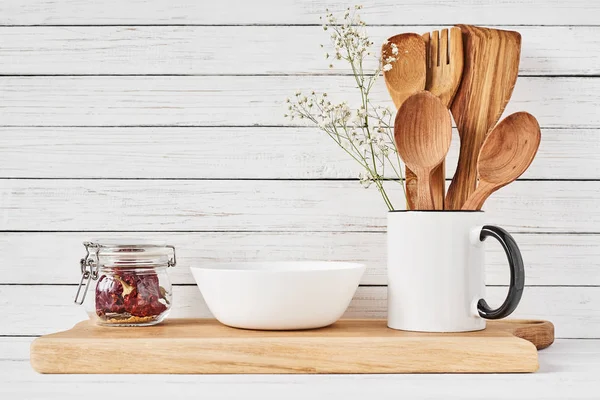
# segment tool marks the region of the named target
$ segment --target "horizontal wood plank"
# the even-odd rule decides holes
[[[348,1],[334,0],[324,2],[320,0],[299,1],[295,0],[265,1],[223,0],[216,2],[188,0],[160,0],[149,2],[143,0],[88,2],[76,0],[37,0],[29,1],[7,0],[0,3],[0,23],[5,25],[24,24],[60,25],[117,24],[319,24],[319,16],[324,14],[327,8],[335,12],[343,12],[349,5]],[[399,2],[388,0],[375,0],[367,3],[361,13],[369,24],[444,24],[457,22],[479,24],[519,24],[598,25],[597,17],[600,7],[597,3],[587,0],[574,0],[567,2],[556,0],[531,0],[524,2],[516,2],[512,0],[487,0],[472,2],[457,0],[406,0]]]
[[[48,399],[50,392],[56,399],[73,400],[82,396],[74,387],[86,387],[86,399],[106,399],[106,387],[118,393],[152,399],[162,400],[177,393],[177,399],[197,399],[199,387],[205,396],[219,400],[240,398],[240,393],[249,398],[259,398],[265,400],[303,400],[309,398],[319,399],[325,393],[341,397],[348,400],[360,400],[372,397],[375,391],[379,399],[409,398],[415,400],[443,399],[448,400],[476,399],[484,392],[486,400],[507,400],[517,392],[519,400],[577,400],[590,399],[590,393],[597,393],[600,387],[597,378],[600,368],[599,342],[595,340],[564,340],[558,339],[553,346],[539,353],[540,370],[533,374],[435,374],[404,375],[392,374],[366,375],[308,375],[302,376],[270,375],[43,375],[35,373],[27,361],[0,361],[0,372],[3,378],[0,394],[18,394],[29,399]],[[489,390],[506,387],[511,389],[509,394],[504,390]]]
[[[491,322],[483,332],[473,332],[468,335],[443,335],[416,337],[414,333],[395,331],[387,328],[385,320],[342,320],[331,326],[314,331],[310,330],[276,332],[230,329],[213,319],[168,319],[163,325],[147,329],[136,327],[113,329],[95,326],[92,321],[84,321],[67,331],[39,338],[31,345],[31,365],[37,372],[52,374],[68,373],[113,374],[127,373],[144,374],[279,374],[410,373],[529,373],[538,371],[538,353],[535,346],[544,346],[540,340],[544,333],[540,325],[529,327],[532,343],[510,335],[510,329],[527,329],[527,325]],[[554,341],[554,326],[547,323],[548,346]],[[129,357],[117,358],[119,354],[143,354],[144,358]],[[540,334],[533,332],[536,327]]]
[[[0,177],[7,178],[197,178],[232,179],[236,178],[263,179],[348,179],[357,177],[361,168],[324,133],[315,128],[202,128],[190,127],[164,128],[150,127],[128,128],[42,128],[0,127]],[[534,162],[521,178],[527,179],[600,179],[600,129],[543,129],[540,148]],[[455,130],[446,165],[447,179],[452,178],[458,157],[459,137]]]
[[[540,370],[533,374],[468,374],[404,375],[390,374],[368,375],[306,375],[302,376],[270,375],[101,375],[44,375],[35,373],[27,360],[0,361],[0,373],[3,379],[0,394],[17,394],[30,399],[47,399],[50,392],[57,399],[76,399],[82,395],[72,388],[86,386],[86,399],[105,399],[107,386],[122,396],[162,400],[176,392],[178,399],[197,399],[199,389],[212,399],[239,399],[242,392],[246,398],[258,398],[266,400],[303,400],[309,398],[318,398],[325,393],[331,393],[348,400],[359,400],[372,397],[374,392],[382,399],[410,398],[414,399],[477,400],[484,392],[486,400],[505,400],[517,393],[520,400],[540,400],[589,399],[591,393],[597,393],[600,387],[597,377],[600,370],[600,342],[596,340],[580,340],[558,339],[551,347],[539,353]],[[0,338],[9,347],[28,358],[29,350],[28,342],[13,338]],[[504,390],[489,389],[511,387],[510,397]]]
[[[236,262],[252,262],[284,260],[295,261],[325,260],[366,263],[367,270],[362,280],[363,284],[386,285],[386,234],[379,232],[366,233],[352,232],[270,233],[266,232],[238,233],[234,232],[150,233],[53,232],[49,233],[0,233],[0,252],[3,256],[3,261],[0,265],[0,284],[73,284],[79,282],[80,274],[78,262],[84,253],[82,241],[102,237],[109,237],[114,239],[137,238],[141,240],[164,241],[177,247],[178,266],[170,270],[171,280],[177,284],[194,284],[189,267]],[[515,238],[522,252],[525,263],[526,285],[600,285],[600,249],[597,235],[514,234]],[[496,242],[488,240],[485,244],[486,250],[486,282],[490,285],[506,285],[509,281],[509,271],[503,250]]]
[[[79,321],[88,318],[84,307],[74,305],[73,300],[76,290],[76,286],[0,286],[0,313],[3,317],[3,323],[0,327],[0,335],[39,335],[67,329]],[[513,316],[517,318],[534,318],[551,320],[556,326],[556,338],[600,338],[600,310],[595,306],[600,300],[600,287],[527,287],[524,293],[521,304]],[[387,305],[387,287],[360,287],[345,314],[345,318],[385,318]],[[196,286],[175,286],[173,302],[174,306],[169,315],[174,318],[195,318],[210,317],[211,315]],[[505,296],[507,287],[489,287],[487,297],[492,306],[498,306]]]
[[[24,361],[29,362],[30,344],[36,338],[30,337],[0,337],[0,363],[5,362],[13,362]]]
[[[363,189],[357,181],[299,181],[125,180],[0,180],[0,229],[23,231],[130,231],[134,230],[153,231],[323,231],[327,232],[348,231],[384,231],[386,226],[386,209],[376,188]],[[564,232],[597,233],[600,216],[600,182],[538,181],[518,181],[496,192],[484,205],[489,223],[498,224],[513,232]],[[388,192],[397,209],[402,209],[404,202],[401,187],[397,182],[389,182]]]
[[[0,74],[34,75],[39,74],[208,74],[216,75],[231,74],[347,74],[353,71],[340,61],[334,69],[329,68],[330,61],[324,59],[324,51],[328,49],[329,34],[317,26],[204,26],[180,26],[158,27],[154,26],[106,27],[0,27]],[[546,27],[504,26],[500,28],[521,32],[523,45],[520,67],[520,75],[600,75],[600,54],[588,50],[600,47],[600,27]],[[426,32],[440,28],[434,26],[369,27],[368,32],[377,53],[379,44],[389,37],[402,32]],[[365,66],[371,72],[377,63],[374,56]],[[239,46],[240,38],[244,39],[244,46]],[[320,44],[326,44],[326,49],[320,49]]]
[[[539,400],[590,399],[590,394],[597,393],[600,387],[597,377],[600,370],[600,342],[596,340],[580,340],[558,339],[551,347],[539,353],[540,370],[533,374],[468,374],[404,375],[390,374],[368,375],[307,375],[290,377],[285,375],[127,375],[44,375],[35,373],[27,360],[12,360],[0,361],[0,373],[3,379],[0,388],[0,394],[16,394],[29,399],[48,399],[50,393],[57,399],[76,399],[82,395],[73,387],[86,387],[86,399],[106,399],[106,386],[123,396],[162,400],[176,392],[178,399],[197,399],[199,389],[212,399],[239,399],[242,392],[246,398],[299,400],[318,398],[325,393],[331,393],[348,400],[359,400],[372,397],[374,392],[382,399],[410,398],[414,399],[477,400],[484,392],[486,400],[505,400],[517,393],[520,400]],[[0,344],[28,357],[30,339],[0,338]],[[511,387],[510,397],[504,390],[489,389]]]
[[[111,76],[85,77],[0,77],[0,126],[138,126],[142,125],[213,126],[290,126],[290,121],[284,117],[286,96],[292,96],[298,89],[308,94],[312,90],[327,91],[333,101],[348,101],[351,106],[356,106],[360,100],[353,77],[343,76],[138,76],[117,77]],[[559,78],[522,77],[517,82],[513,97],[504,115],[517,111],[528,111],[537,117],[541,126],[551,128],[600,127],[600,79],[567,77]],[[372,98],[375,104],[392,105],[384,84],[381,79],[374,87]]]
[[[565,359],[564,365],[568,365],[573,368],[578,361],[585,362],[588,357],[600,357],[600,339],[589,339],[585,340],[579,339],[556,339],[552,346],[539,352],[541,372],[546,372],[553,366],[543,362],[551,355],[557,357],[563,357],[568,355],[577,357]],[[30,345],[37,338],[32,336],[18,337],[10,336],[0,337],[0,362],[15,362],[23,361],[29,363]],[[114,375],[115,378],[124,378],[126,377]],[[0,373],[4,372],[0,367]]]

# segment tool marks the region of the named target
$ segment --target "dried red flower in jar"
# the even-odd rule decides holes
[[[127,245],[85,242],[87,256],[81,260],[81,268],[82,276],[75,302],[83,305],[88,289],[94,290],[94,308],[86,307],[91,318],[101,325],[120,326],[143,325],[151,325],[161,322],[166,316],[171,307],[171,285],[166,268],[176,265],[174,246],[147,244]],[[90,285],[91,280],[98,280],[97,285]]]
[[[154,273],[145,273],[140,275],[129,272],[120,275],[116,274],[112,276],[104,275],[101,277],[96,288],[96,314],[101,317],[109,313],[127,313],[133,316],[142,317],[156,316],[167,310],[168,301],[164,296],[164,288],[161,292],[158,276]]]

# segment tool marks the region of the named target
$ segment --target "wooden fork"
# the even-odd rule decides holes
[[[463,43],[460,28],[454,27],[449,30],[443,29],[440,36],[438,31],[429,32],[422,35],[426,43],[426,90],[439,97],[444,105],[449,108],[459,86],[462,74],[464,58],[463,55]],[[442,162],[438,168],[432,173],[431,182],[431,188],[436,211],[444,209],[445,187],[445,162]]]

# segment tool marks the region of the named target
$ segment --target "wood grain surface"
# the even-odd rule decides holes
[[[36,373],[29,363],[30,344],[35,338],[0,338],[0,370],[6,384],[0,386],[0,395],[17,393],[21,396],[34,399],[48,398],[49,392],[58,399],[74,400],[81,394],[72,387],[85,387],[87,399],[104,400],[107,385],[122,395],[161,400],[176,393],[179,399],[197,399],[199,390],[218,400],[239,399],[241,394],[248,398],[300,400],[325,396],[342,396],[346,399],[358,400],[368,398],[375,392],[380,399],[392,400],[398,397],[416,399],[476,400],[486,391],[486,400],[507,400],[506,391],[488,389],[492,387],[510,387],[512,391],[518,391],[520,400],[537,400],[541,398],[553,400],[572,399],[585,399],[598,390],[599,384],[596,378],[600,368],[600,340],[558,340],[552,347],[538,353],[540,368],[536,374],[433,374],[325,375],[154,375],[47,375]]]
[[[383,70],[383,75],[385,84],[394,104],[396,111],[412,95],[425,89],[426,79],[426,45],[422,37],[415,33],[403,33],[391,37],[386,40],[382,46],[381,52],[381,56],[385,63],[393,66],[389,71]],[[395,60],[388,63],[388,59]],[[395,54],[392,46],[395,46]]]
[[[84,74],[113,74],[117,75],[150,74],[211,75],[233,74],[296,74],[300,75],[321,74],[333,75],[352,74],[351,67],[337,62],[333,69],[320,53],[320,44],[325,44],[327,38],[319,26],[253,26],[84,26],[58,27],[0,27],[0,74],[53,74],[63,75]],[[498,28],[519,31],[523,37],[520,76],[561,75],[591,76],[600,74],[600,53],[585,51],[600,46],[600,38],[596,33],[599,28],[590,26],[563,27],[559,26],[498,26]],[[387,38],[402,32],[426,32],[438,29],[437,25],[405,25],[401,26],[368,26],[368,33],[377,47]],[[377,59],[365,59],[364,69],[371,71],[377,67]],[[245,38],[246,46],[237,46],[240,37]],[[222,51],[235,47],[236,51]],[[451,24],[460,20],[449,20]]]
[[[360,99],[353,96],[356,92],[354,77],[346,76],[113,76],[3,77],[0,81],[3,105],[0,126],[215,126],[227,127],[272,126],[291,126],[290,121],[284,117],[285,99],[299,90],[305,93],[318,89],[327,92],[332,102],[348,100],[356,107]],[[512,99],[505,111],[506,115],[516,111],[526,111],[536,116],[542,128],[600,128],[600,115],[597,111],[600,107],[600,79],[576,77],[521,77],[517,83]],[[372,102],[383,105],[391,104],[385,85],[381,82],[372,88]]]
[[[477,169],[479,180],[476,188],[468,197],[462,207],[463,210],[481,210],[484,203],[492,193],[514,181],[524,173],[532,162],[538,150],[541,138],[540,128],[538,122],[531,114],[521,112],[512,114],[498,123],[486,137],[478,154]]]
[[[116,376],[45,376],[34,373],[28,360],[30,338],[24,337],[67,328],[84,317],[72,303],[82,240],[92,237],[145,237],[169,241],[181,248],[183,264],[282,259],[319,259],[363,261],[369,265],[363,284],[385,285],[385,218],[376,213],[381,201],[360,188],[355,181],[330,184],[329,180],[354,180],[359,170],[316,129],[293,126],[282,117],[284,98],[298,89],[327,91],[335,100],[350,100],[355,89],[346,67],[329,68],[318,45],[328,43],[318,19],[325,7],[342,12],[349,4],[339,1],[238,1],[146,0],[87,2],[76,0],[0,1],[0,166],[1,210],[0,227],[0,313],[3,317],[0,341],[0,397],[79,399],[84,386],[87,399],[105,398],[107,388],[124,396],[162,399],[175,393],[182,398],[197,398],[199,394],[217,398],[307,399],[325,395],[356,399],[371,398],[375,392],[380,399],[415,398],[479,399],[482,393],[495,400],[509,397],[506,391],[488,389],[507,387],[525,399],[587,398],[598,391],[598,346],[593,337],[600,337],[597,312],[600,262],[597,202],[599,165],[600,52],[589,51],[600,46],[597,2],[590,0],[477,1],[447,0],[375,0],[361,11],[375,46],[396,33],[432,31],[461,22],[519,31],[523,39],[519,81],[505,114],[525,110],[539,118],[544,137],[538,156],[521,181],[510,185],[506,194],[489,202],[490,220],[514,231],[525,261],[528,287],[517,317],[550,319],[557,322],[557,337],[583,337],[587,340],[563,340],[540,354],[541,374],[470,376],[466,375],[296,376]],[[348,316],[384,316],[384,287],[361,287]],[[509,281],[502,249],[488,245],[487,284],[504,285]],[[175,286],[178,316],[205,312],[195,286]],[[237,206],[237,197],[270,207],[271,217],[254,212],[248,220],[240,216],[248,210]],[[374,87],[375,102],[391,104],[382,80]],[[172,272],[175,283],[193,284],[190,273],[184,268]],[[459,148],[451,146],[446,176],[451,179]],[[489,287],[490,301],[503,299],[506,287]],[[221,192],[223,207],[207,207]],[[357,201],[338,211],[340,203],[357,197]],[[74,213],[61,212],[60,201]],[[145,222],[141,215],[154,209]]]
[[[427,77],[425,89],[440,98],[443,105],[449,109],[462,77],[464,59],[462,37],[459,27],[429,32],[422,35],[427,45]],[[438,167],[434,169],[431,179],[431,190],[435,209],[441,210],[445,209],[445,188],[446,162],[444,158]],[[407,189],[407,195],[411,193]]]
[[[135,238],[152,241],[164,241],[176,246],[181,267],[170,269],[171,280],[176,284],[195,284],[188,267],[217,264],[230,262],[283,261],[299,260],[303,261],[322,260],[363,263],[368,266],[361,283],[367,285],[386,285],[386,252],[366,251],[362,248],[385,249],[386,232],[174,232],[5,232],[0,234],[0,249],[4,262],[0,263],[0,284],[23,285],[40,285],[73,284],[78,282],[80,272],[75,265],[83,255],[82,241],[109,236],[116,239]],[[513,233],[525,261],[526,284],[536,286],[587,286],[591,285],[600,286],[600,248],[597,244],[597,234],[553,234]],[[487,240],[483,244],[486,254],[486,284],[495,286],[508,285],[510,276],[505,254],[501,246]],[[31,251],[31,243],[36,243],[36,251]]]
[[[521,37],[518,32],[484,28],[467,25],[460,25],[463,41],[465,59],[462,80],[451,107],[461,139],[461,145],[458,165],[447,194],[446,201],[447,209],[460,210],[477,185],[477,160],[481,146],[486,136],[500,118],[511,97],[518,75],[521,46]]]
[[[488,322],[488,326],[493,323],[493,327],[497,329],[509,332],[515,336],[526,340],[534,344],[538,350],[545,349],[554,343],[554,326],[550,321],[534,320],[519,320],[503,319],[505,320],[492,321]]]
[[[0,387],[0,395],[14,394],[17,390],[20,396],[35,399],[47,399],[50,392],[55,398],[73,400],[82,395],[72,387],[85,387],[87,399],[100,400],[105,399],[107,386],[123,395],[161,400],[176,393],[179,399],[197,399],[200,390],[215,399],[239,399],[242,393],[244,397],[271,400],[300,400],[325,396],[342,396],[346,399],[358,400],[372,397],[375,392],[380,399],[392,400],[398,397],[416,399],[476,400],[486,391],[486,400],[505,400],[509,398],[504,390],[489,390],[490,387],[510,387],[511,391],[518,391],[520,400],[538,400],[542,398],[551,400],[576,399],[586,399],[600,387],[596,378],[600,369],[600,341],[559,339],[552,347],[538,353],[540,368],[536,374],[442,374],[316,375],[175,375],[47,375],[36,373],[29,363],[30,342],[35,338],[0,338],[0,368],[5,384]]]
[[[428,32],[423,35],[427,48],[427,79],[425,88],[433,94],[439,97],[442,102],[448,109],[451,105],[461,80],[463,69],[464,58],[462,37],[460,28],[456,27],[439,31]]]
[[[406,165],[417,176],[417,199],[416,206],[410,209],[423,210],[442,210],[444,201],[439,201],[440,193],[439,185],[444,186],[443,173],[441,182],[439,182],[439,176],[435,174],[436,182],[432,185],[432,175],[443,162],[450,146],[452,135],[452,122],[450,114],[446,106],[437,96],[428,91],[421,91],[412,95],[405,100],[397,111],[394,124],[394,134],[396,146],[398,153]],[[406,196],[411,195],[409,190]],[[407,181],[407,187],[411,184]]]
[[[0,312],[3,316],[4,324],[0,325],[0,336],[25,335],[41,335],[68,329],[78,322],[89,319],[84,307],[74,305],[73,300],[77,289],[76,285],[38,285],[34,287],[23,285],[0,286],[0,295],[5,299],[19,299],[20,307],[16,307],[13,302],[0,303]],[[543,287],[531,286],[525,288],[521,303],[511,318],[522,319],[552,319],[556,329],[555,338],[594,338],[600,328],[600,312],[596,306],[600,299],[600,289],[596,287]],[[360,286],[342,318],[356,318],[379,319],[387,317],[387,286]],[[173,286],[173,306],[169,318],[213,318],[196,285]],[[507,286],[486,287],[486,301],[491,305],[497,306],[506,298]],[[30,297],[33,287],[37,296]],[[27,309],[28,313],[23,313],[22,309]]]
[[[535,372],[538,368],[537,351],[531,342],[517,338],[491,321],[484,331],[446,334],[431,334],[397,331],[387,328],[385,320],[342,320],[328,327],[314,330],[278,332],[241,330],[224,326],[214,320],[177,320],[171,319],[160,325],[148,328],[134,328],[108,329],[95,326],[88,321],[78,324],[71,330],[42,337],[33,342],[31,348],[31,364],[36,371],[43,373],[205,373],[210,374],[265,373],[438,373],[509,372]],[[513,324],[523,329],[544,324]]]
[[[18,178],[98,178],[247,179],[356,179],[361,168],[325,134],[309,127],[125,127],[0,127],[0,155],[3,177]],[[533,163],[521,178],[532,180],[567,179],[600,180],[600,140],[600,130],[575,128],[557,129],[542,129],[543,140]],[[457,162],[460,139],[454,128],[446,165],[446,178],[451,180]],[[133,156],[129,151],[129,146],[137,150]],[[205,145],[219,141],[220,146]],[[21,162],[25,156],[28,162]]]
[[[54,25],[175,24],[320,24],[318,18],[326,7],[335,12],[342,12],[349,6],[345,0],[331,0],[324,4],[318,0],[299,1],[294,0],[248,2],[241,0],[225,0],[214,3],[206,3],[193,0],[155,0],[150,3],[144,0],[131,0],[127,2],[108,0],[99,3],[74,0],[33,0],[28,2],[14,1],[2,2],[0,9],[0,23],[10,25],[29,24]],[[532,0],[516,3],[512,0],[486,0],[466,3],[460,0],[406,0],[401,3],[391,0],[377,0],[364,9],[363,13],[371,24],[452,24],[458,22],[484,25],[495,24],[549,25],[598,25],[596,16],[600,6],[593,0],[573,0],[567,4],[559,0]]]
[[[415,33],[403,33],[388,38],[382,46],[381,56],[383,60],[388,60],[390,57],[395,60],[390,71],[383,71],[383,77],[394,106],[397,111],[409,97],[425,89],[427,76],[426,67],[426,59],[427,49],[426,44],[422,37]],[[417,178],[415,173],[406,165],[404,171],[404,176],[406,195],[407,209],[416,209],[418,205]],[[396,46],[397,54],[393,53],[392,45]]]
[[[376,190],[365,190],[355,181],[183,180],[83,180],[77,179],[55,180],[10,180],[0,180],[0,211],[3,215],[3,229],[15,231],[81,231],[83,226],[85,231],[161,231],[165,232],[196,231],[263,231],[328,232],[355,231],[376,232],[386,230],[386,208]],[[510,232],[598,233],[598,221],[600,217],[600,181],[516,181],[490,198],[486,205],[486,223],[501,225]],[[386,189],[396,207],[401,209],[403,205],[402,189],[398,183],[390,182]]]

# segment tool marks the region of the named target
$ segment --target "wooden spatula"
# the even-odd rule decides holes
[[[383,71],[384,79],[389,93],[397,110],[408,97],[416,93],[425,89],[426,77],[426,47],[423,38],[419,35],[415,33],[404,33],[389,38],[387,42],[382,46],[382,57],[385,61],[389,57],[393,57],[397,60],[391,64],[393,69],[387,71]],[[415,209],[417,196],[416,189],[416,175],[407,167],[405,171],[406,192],[408,208]],[[396,54],[394,54],[392,44],[396,46],[397,50]]]
[[[487,198],[494,192],[512,182],[524,173],[534,159],[541,140],[541,134],[538,122],[532,115],[525,112],[519,112],[510,115],[500,122],[489,134],[482,145],[478,159],[479,184],[476,189],[469,197],[462,207],[463,210],[480,210]]]
[[[434,31],[430,34],[429,32],[422,35],[426,44],[426,82],[425,89],[440,98],[441,102],[448,108],[449,108],[457,90],[461,79],[463,68],[463,46],[460,28],[455,27],[450,29],[444,29],[440,32]],[[432,194],[436,209],[444,209],[445,189],[445,161],[444,160],[434,171],[431,178]]]
[[[483,28],[467,25],[459,25],[462,33],[464,52],[464,68],[461,83],[451,106],[451,110],[457,125],[461,141],[460,152],[457,169],[447,193],[445,205],[447,209],[461,209],[467,199],[476,188],[477,176],[477,156],[486,135],[499,119],[512,94],[518,73],[521,43],[521,35],[517,32]]]
[[[442,103],[438,97],[425,90],[409,97],[399,109],[396,115],[394,129],[395,140],[399,154],[405,163],[417,176],[417,210],[431,210],[436,209],[432,198],[430,181],[432,172],[445,158],[450,145],[452,133],[452,125],[449,111]]]

